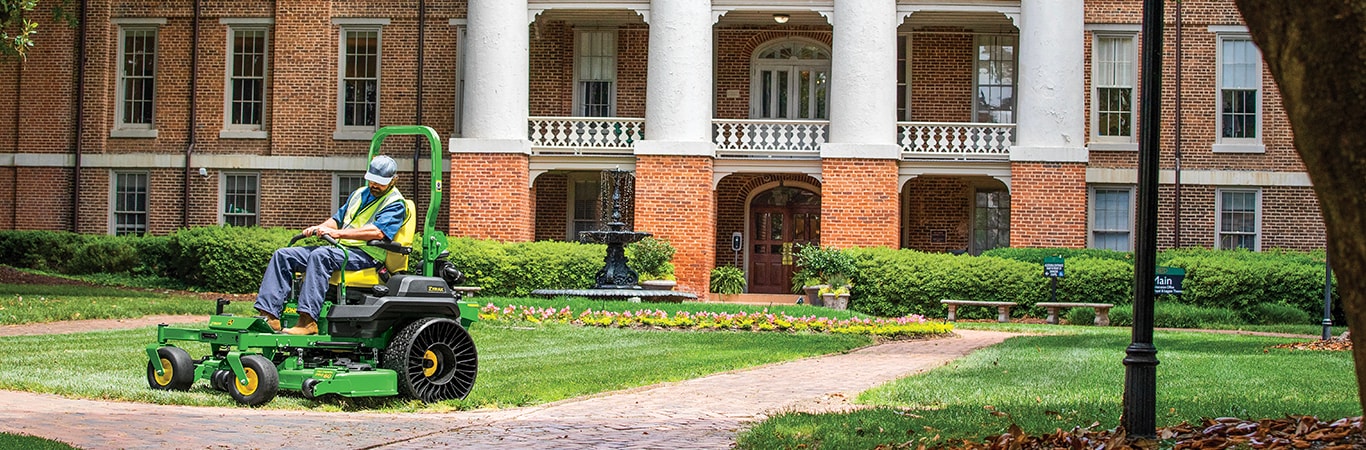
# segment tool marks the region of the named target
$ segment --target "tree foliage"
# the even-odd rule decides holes
[[[32,18],[34,9],[39,5],[39,0],[0,0],[0,55],[7,57],[15,57],[24,58],[29,50],[35,45],[34,36],[38,34],[39,23]],[[75,26],[77,19],[76,15],[72,13],[72,0],[46,0],[44,4],[51,4],[52,16],[54,20],[66,22],[70,26]]]

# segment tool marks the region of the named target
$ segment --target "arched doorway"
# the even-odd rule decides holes
[[[791,292],[793,274],[795,270],[795,247],[799,245],[819,245],[820,227],[820,194],[807,189],[780,185],[753,197],[749,204],[750,256],[750,269],[749,292],[778,294]]]

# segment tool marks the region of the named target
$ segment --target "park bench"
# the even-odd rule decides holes
[[[963,305],[996,307],[998,311],[998,321],[1004,323],[1009,321],[1009,311],[1012,306],[1018,305],[1014,302],[978,301],[960,300],[945,299],[940,301],[948,307],[947,321],[956,321],[956,311],[958,307]]]
[[[1039,302],[1035,306],[1046,308],[1048,312],[1047,323],[1054,324],[1058,324],[1058,310],[1077,307],[1084,307],[1093,308],[1096,313],[1095,324],[1099,326],[1107,326],[1110,324],[1109,311],[1115,305],[1107,303],[1083,303],[1061,302]]]

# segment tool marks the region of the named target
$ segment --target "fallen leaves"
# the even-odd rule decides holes
[[[1366,436],[1363,432],[1362,417],[1345,418],[1327,424],[1312,416],[1288,416],[1281,419],[1245,420],[1237,418],[1207,418],[1197,425],[1185,423],[1157,430],[1157,440],[1138,439],[1130,442],[1127,434],[1122,427],[1112,430],[1095,429],[1100,425],[1096,422],[1086,428],[1076,427],[1069,431],[1058,430],[1053,433],[1041,435],[1028,435],[1013,423],[1006,433],[979,442],[965,441],[928,446],[922,443],[905,443],[893,446],[879,446],[878,449],[955,449],[978,450],[1088,449],[1125,450],[1168,448],[1175,450],[1210,450],[1231,448],[1345,450],[1366,448]]]
[[[1273,346],[1271,348],[1306,351],[1352,351],[1352,342],[1348,339],[1336,338],[1325,340],[1319,340],[1303,342],[1298,342]]]

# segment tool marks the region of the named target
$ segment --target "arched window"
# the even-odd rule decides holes
[[[831,60],[829,47],[813,40],[789,38],[758,48],[752,60],[751,117],[762,119],[828,119],[830,65]]]

